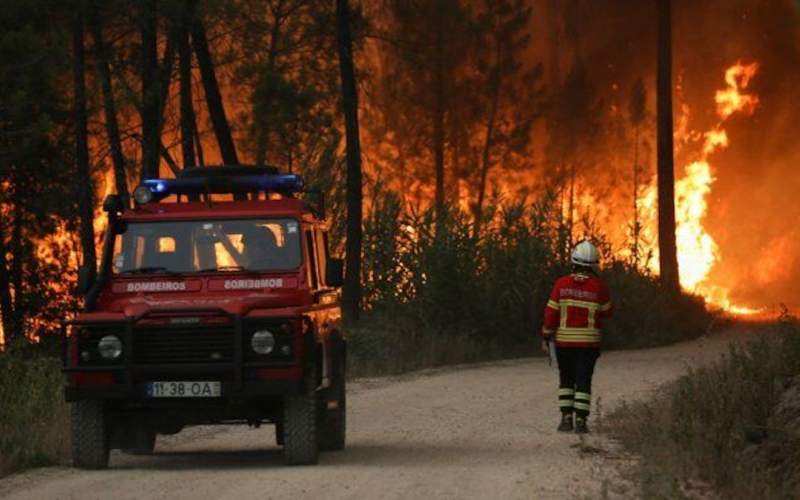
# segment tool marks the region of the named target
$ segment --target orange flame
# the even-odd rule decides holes
[[[756,62],[746,65],[738,62],[725,71],[726,88],[716,92],[715,97],[719,119],[717,125],[703,135],[704,141],[701,157],[687,166],[683,177],[676,182],[676,213],[677,225],[676,234],[681,285],[686,289],[702,294],[711,303],[735,314],[753,314],[760,311],[730,303],[728,290],[707,282],[709,273],[721,256],[718,246],[703,224],[707,209],[707,197],[715,180],[711,164],[708,159],[711,154],[727,147],[729,140],[726,132],[722,127],[725,121],[736,112],[752,114],[758,103],[758,96],[743,93],[758,70]]]
[[[727,88],[717,91],[715,97],[718,115],[724,120],[736,111],[741,111],[747,114],[752,114],[759,101],[757,96],[741,94],[740,90],[747,88],[751,79],[754,77],[758,69],[758,63],[752,63],[748,65],[744,65],[740,62],[738,62],[726,70],[725,77]]]

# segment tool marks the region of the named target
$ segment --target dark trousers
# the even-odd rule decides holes
[[[567,348],[561,347],[556,350],[560,378],[559,391],[559,406],[563,414],[570,414],[574,411],[577,416],[585,418],[589,415],[591,400],[591,386],[593,373],[596,361],[600,354],[599,348]]]

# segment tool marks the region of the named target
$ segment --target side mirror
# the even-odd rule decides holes
[[[79,268],[78,273],[77,293],[81,295],[86,295],[91,288],[93,284],[93,276],[96,271],[89,265],[84,264]]]
[[[115,194],[109,194],[105,199],[103,205],[103,210],[108,213],[118,213],[124,211],[124,206],[122,200],[119,195]]]
[[[337,288],[343,286],[344,280],[344,260],[332,258],[327,261],[326,272],[326,285]]]

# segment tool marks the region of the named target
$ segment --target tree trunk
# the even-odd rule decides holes
[[[284,21],[285,15],[282,10],[282,2],[280,2],[273,11],[273,25],[270,31],[270,37],[266,70],[269,72],[274,72],[277,58],[278,46],[281,40],[281,27]],[[256,128],[255,134],[256,140],[256,164],[262,167],[266,162],[269,149],[270,133],[270,127],[269,118],[262,116],[254,116]],[[269,109],[272,105],[272,100],[275,98],[272,92],[268,96],[264,108]],[[337,10],[338,8],[338,0],[337,1]]]
[[[74,16],[73,35],[73,65],[74,87],[74,120],[76,131],[76,152],[78,196],[78,207],[80,223],[80,238],[84,265],[90,265],[90,281],[95,280],[96,270],[96,255],[93,224],[94,192],[89,163],[88,136],[86,101],[85,67],[84,30],[83,20],[84,16],[83,2]]]
[[[196,122],[192,99],[192,55],[189,40],[189,14],[185,11],[181,19],[180,28],[178,32],[180,104],[180,122],[183,168],[195,166],[194,141],[196,126]],[[184,8],[188,11],[188,5]]]
[[[480,230],[483,220],[483,208],[485,196],[488,173],[490,168],[491,150],[494,133],[496,116],[499,104],[500,94],[500,77],[499,72],[500,56],[498,52],[497,66],[490,79],[490,83],[491,101],[487,124],[485,140],[483,148],[478,198],[475,213],[475,220],[473,237],[477,239],[480,235]]]
[[[11,284],[14,290],[13,311],[12,319],[13,325],[13,330],[17,336],[24,335],[24,309],[23,268],[23,255],[24,251],[22,238],[23,214],[22,206],[19,194],[17,191],[19,184],[19,178],[14,182],[15,186],[13,197],[13,220],[11,240],[11,253],[12,257],[11,268]]]
[[[157,90],[158,98],[158,107],[157,111],[158,121],[156,136],[157,142],[160,142],[164,124],[164,113],[169,95],[169,91],[177,48],[176,39],[178,35],[178,22],[174,21],[167,37],[165,50],[162,62],[158,69],[159,73]]]
[[[206,164],[204,158],[204,153],[203,148],[198,129],[195,121],[194,132],[195,141],[197,160],[197,164],[200,166],[205,166]]]
[[[445,174],[444,154],[445,146],[445,97],[443,68],[444,36],[440,29],[436,31],[435,38],[435,93],[435,100],[433,114],[433,145],[435,176],[435,215],[437,224],[436,233],[439,234],[439,228],[443,221],[445,206],[444,180]]]
[[[635,268],[638,269],[640,257],[639,252],[640,231],[641,227],[639,219],[638,201],[639,191],[639,125],[636,125],[634,133],[635,137],[634,152],[633,177],[633,233],[632,258]]]
[[[209,49],[205,30],[200,20],[192,17],[192,43],[196,54],[209,111],[209,115],[211,119],[219,145],[222,158],[224,163],[230,165],[235,165],[239,163],[227,118],[225,114],[223,103]]]
[[[127,185],[126,162],[122,147],[110,69],[97,4],[93,3],[89,17],[89,27],[94,43],[96,65],[100,78],[104,104],[105,126],[110,148],[114,171],[116,191],[126,207],[130,196]]]
[[[14,313],[11,292],[11,285],[7,257],[7,250],[5,240],[4,221],[0,220],[0,312],[2,315],[2,325],[3,331],[2,342],[7,346],[15,338],[14,323],[13,319]]]
[[[358,320],[360,312],[361,287],[362,215],[362,183],[361,160],[358,114],[358,98],[352,51],[352,36],[350,28],[350,12],[348,0],[336,0],[336,6],[338,47],[342,92],[343,109],[345,118],[347,171],[346,188],[347,211],[346,230],[346,274],[344,286],[344,304],[345,312],[351,320]]]
[[[676,291],[680,289],[676,242],[676,228],[674,190],[673,122],[671,75],[671,0],[657,0],[658,30],[658,52],[657,105],[658,127],[657,139],[658,159],[658,211],[659,259],[661,280],[668,288]]]
[[[159,159],[158,142],[160,93],[157,46],[157,16],[156,12],[157,0],[142,0],[141,5],[141,52],[142,106],[141,110],[142,126],[142,179],[157,178],[159,174]]]

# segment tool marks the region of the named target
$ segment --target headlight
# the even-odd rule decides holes
[[[149,203],[153,199],[153,194],[150,188],[142,185],[136,188],[134,192],[134,199],[136,203],[141,205]]]
[[[109,335],[101,338],[98,344],[98,351],[103,358],[109,360],[114,360],[120,357],[122,350],[122,342],[116,335]]]
[[[265,355],[271,353],[275,346],[275,339],[273,334],[267,330],[261,330],[254,333],[251,338],[251,346],[254,352],[261,355]]]

